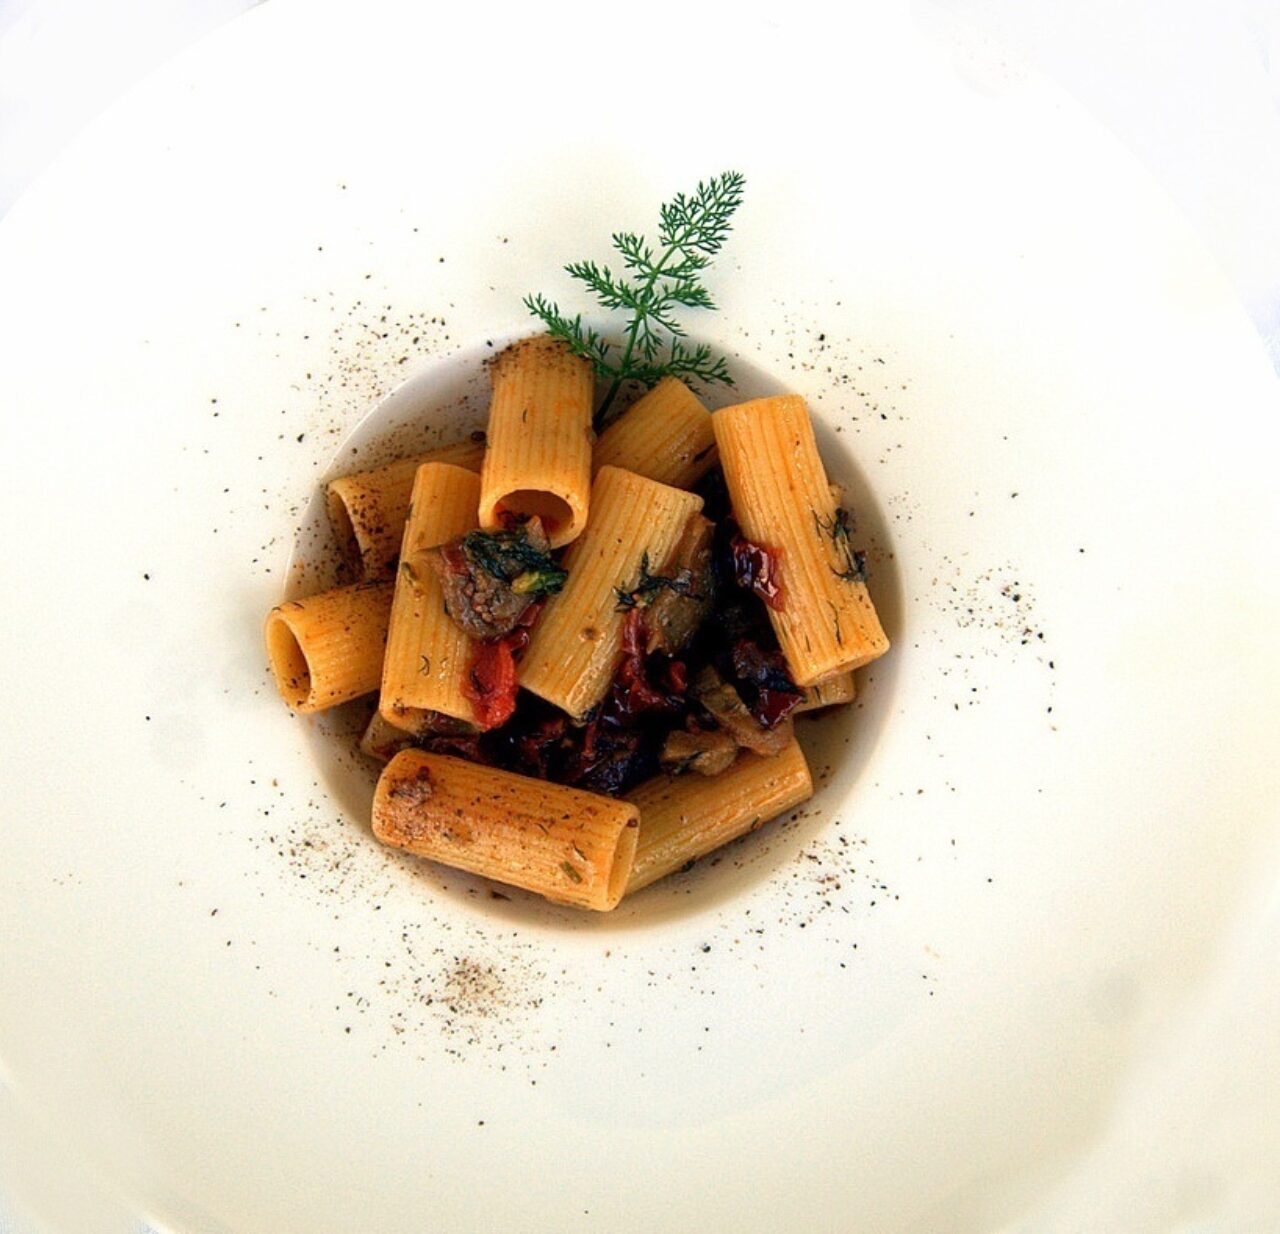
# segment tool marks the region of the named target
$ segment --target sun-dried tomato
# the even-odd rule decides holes
[[[750,708],[751,714],[766,729],[773,729],[795,710],[804,697],[801,693],[792,691],[779,691],[762,687]]]
[[[612,711],[620,719],[628,719],[645,712],[669,712],[679,710],[681,701],[656,687],[649,679],[646,660],[647,633],[643,610],[637,608],[627,612],[623,624],[620,663],[614,679],[611,695],[606,702],[606,710]]]
[[[531,635],[530,628],[541,611],[542,603],[538,602],[529,606],[519,619],[519,624],[509,633],[499,638],[480,641],[469,672],[462,682],[461,691],[472,703],[479,726],[486,730],[498,727],[510,719],[515,710],[518,692],[516,664],[528,645]]]
[[[487,730],[505,723],[514,712],[518,688],[515,659],[507,636],[500,639],[482,641],[477,646],[476,653],[468,674],[462,682],[461,691],[472,703],[479,726]]]
[[[777,649],[766,650],[751,638],[740,638],[733,645],[731,659],[734,676],[748,700],[753,717],[765,728],[773,728],[795,709],[803,699],[803,693],[794,685],[787,668],[785,658]]]
[[[735,577],[738,585],[752,591],[771,609],[781,611],[785,605],[785,592],[781,572],[782,550],[778,548],[771,548],[754,543],[738,533],[732,539],[731,548]]]

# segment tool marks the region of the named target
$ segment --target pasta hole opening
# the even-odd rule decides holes
[[[309,664],[300,643],[284,617],[276,612],[269,620],[265,631],[269,661],[280,691],[288,705],[296,710],[304,706],[311,695],[311,677]]]
[[[354,566],[360,566],[362,554],[350,510],[344,497],[331,487],[326,495],[326,508],[329,521],[343,561]]]
[[[539,516],[546,534],[553,542],[573,525],[574,513],[568,502],[552,493],[542,490],[516,490],[503,496],[498,505],[498,513],[506,512],[519,516]]]
[[[638,843],[639,833],[639,825],[627,825],[622,828],[614,852],[614,859],[611,867],[607,893],[607,908],[613,908],[618,904],[624,895],[630,876]]]

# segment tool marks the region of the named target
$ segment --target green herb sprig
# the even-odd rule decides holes
[[[681,569],[674,577],[651,573],[649,556],[647,550],[642,556],[640,576],[637,586],[629,591],[623,588],[614,588],[617,599],[616,611],[624,611],[638,607],[646,607],[661,591],[666,590],[695,599],[701,598],[694,590],[695,585],[692,573],[688,568]]]
[[[565,341],[573,352],[593,362],[599,379],[610,383],[596,417],[599,428],[622,385],[630,380],[651,386],[666,375],[709,383],[733,384],[724,358],[714,355],[706,344],[692,345],[674,314],[681,307],[711,309],[717,307],[700,279],[731,231],[731,220],[742,201],[745,177],[731,170],[699,184],[690,196],[680,193],[661,206],[657,248],[640,235],[628,232],[613,233],[612,244],[621,256],[625,274],[617,274],[589,259],[564,266],[567,273],[587,286],[605,310],[626,310],[631,317],[617,358],[614,345],[594,329],[584,326],[581,314],[571,317],[542,295],[528,295],[523,302],[552,335]]]

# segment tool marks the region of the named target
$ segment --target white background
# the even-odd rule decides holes
[[[1275,358],[1280,360],[1280,26],[1280,0],[939,0],[938,7],[985,30],[1045,71],[1108,125],[1179,202],[1233,280]],[[187,43],[253,5],[250,0],[0,0],[0,216],[43,167],[106,105]]]
[[[938,0],[948,14],[977,26],[1055,79],[1116,133],[1182,207],[1228,274],[1280,369],[1280,0]],[[110,102],[189,42],[253,5],[247,0],[0,0],[0,218],[23,190]],[[1211,1009],[1188,1029],[1188,1044],[1205,1062],[1199,1077],[1148,1084],[1133,1104],[1157,1102],[1175,1129],[1181,1119],[1205,1118],[1206,1157],[1228,1174],[1231,1155],[1263,1150],[1263,1138],[1250,1139],[1249,1127],[1265,1125],[1268,1109],[1278,1118],[1280,983],[1274,958],[1260,944],[1252,964],[1222,975],[1223,988],[1246,983],[1255,1014],[1246,1023],[1218,1024]],[[1141,1171],[1143,1160],[1158,1160],[1160,1144],[1126,1142],[1123,1120],[1099,1151],[1112,1167]],[[34,1234],[37,1228],[0,1198],[0,1234]],[[1256,1051],[1236,1051],[1229,1065],[1212,1046],[1224,1033],[1256,1045]],[[1246,1196],[1231,1230],[1252,1230]],[[1240,1060],[1250,1055],[1266,1064],[1260,1072],[1241,1073]],[[4,1145],[0,1143],[0,1174],[5,1174]],[[1280,896],[1272,918],[1280,924]]]

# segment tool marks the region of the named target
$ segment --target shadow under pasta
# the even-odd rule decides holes
[[[607,915],[565,908],[530,894],[398,852],[393,861],[439,909],[447,908],[552,932],[645,930],[718,907],[789,867],[806,847],[853,812],[860,775],[888,718],[905,648],[899,647],[857,674],[858,695],[853,705],[797,718],[797,733],[814,776],[816,794],[808,803],[629,898]],[[485,426],[489,385],[484,363],[502,343],[501,339],[423,367],[373,409],[340,446],[303,514],[289,572],[288,599],[333,586],[342,576],[342,554],[330,526],[323,488],[329,479],[462,439]],[[815,432],[830,479],[843,488],[845,504],[855,513],[858,542],[867,550],[872,595],[889,640],[900,643],[902,598],[892,539],[866,474],[836,431],[837,418],[814,412]],[[379,765],[358,752],[358,738],[374,706],[370,698],[301,721],[324,785],[350,826],[359,828],[375,846],[368,819]],[[703,393],[712,408],[788,391],[788,385],[739,357],[732,363],[737,386]]]

